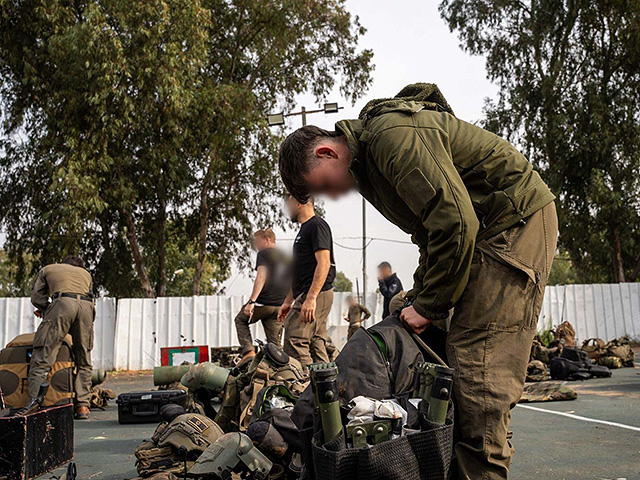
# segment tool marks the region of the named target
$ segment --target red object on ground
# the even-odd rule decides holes
[[[161,366],[168,366],[179,365],[186,361],[190,363],[200,363],[209,361],[209,350],[208,346],[179,346],[177,347],[161,347]]]

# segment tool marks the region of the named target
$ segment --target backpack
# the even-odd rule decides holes
[[[247,371],[235,375],[230,375],[225,386],[221,408],[216,416],[215,420],[225,432],[238,431],[246,431],[249,426],[259,394],[264,388],[276,385],[284,386],[294,399],[299,398],[309,384],[309,379],[302,366],[298,360],[290,357],[274,344],[263,345],[249,366]]]
[[[582,350],[586,351],[589,355],[591,359],[597,362],[601,357],[605,355],[606,350],[605,343],[602,339],[598,338],[591,338],[584,341],[582,345]]]
[[[606,352],[605,352],[604,356],[611,357],[618,357],[622,362],[623,366],[628,367],[634,367],[634,353],[629,343],[629,337],[625,336],[618,339],[615,339],[608,342],[605,347]]]
[[[611,376],[611,370],[605,366],[595,365],[589,356],[589,354],[583,350],[576,348],[565,347],[560,357],[553,358],[550,363],[550,374],[553,379],[564,380],[585,380],[594,377],[606,378]]]
[[[3,393],[5,402],[9,406],[15,408],[25,407],[29,398],[28,389],[28,376],[35,333],[19,335],[9,342],[6,347],[0,351],[0,389]],[[58,354],[47,379],[50,385],[44,400],[43,406],[61,405],[71,403],[74,396],[74,363],[72,349],[72,339],[70,335],[66,335],[61,343]]]

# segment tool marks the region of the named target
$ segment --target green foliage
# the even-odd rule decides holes
[[[353,292],[353,284],[351,280],[342,272],[338,271],[335,278],[333,285],[334,285],[334,291],[339,292]]]
[[[486,103],[486,127],[509,138],[525,152],[557,195],[560,226],[560,244],[568,253],[580,282],[611,282],[636,281],[640,276],[640,105],[640,3],[634,0],[613,0],[602,2],[583,0],[506,1],[444,0],[440,5],[441,13],[451,29],[457,31],[463,48],[472,54],[485,55],[488,78],[500,87],[498,99]]]
[[[29,253],[40,260],[26,276],[32,275],[43,264],[58,260],[68,252],[84,255],[98,287],[116,296],[155,295],[189,291],[194,294],[213,292],[228,273],[233,260],[246,267],[253,224],[281,224],[281,188],[276,166],[277,148],[282,132],[269,130],[264,115],[274,109],[291,108],[295,95],[309,90],[320,99],[332,89],[339,77],[342,94],[354,101],[369,87],[372,52],[356,50],[363,28],[345,9],[343,0],[313,1],[269,0],[92,0],[76,2],[57,0],[0,0],[0,97],[3,113],[0,141],[0,224],[7,232],[7,250],[13,262]],[[174,265],[184,265],[185,276],[171,280]]]
[[[20,269],[30,268],[32,261],[27,255],[18,262],[11,261],[8,255],[4,250],[0,250],[0,297],[7,297],[30,296],[31,292],[31,282],[24,275],[20,275]],[[21,278],[20,282],[17,278]]]
[[[556,254],[552,266],[547,284],[550,285],[560,285],[577,284],[579,281],[568,254],[563,252],[559,254]]]

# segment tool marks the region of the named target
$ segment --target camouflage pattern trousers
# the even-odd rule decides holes
[[[44,313],[44,318],[36,332],[28,379],[29,394],[31,398],[35,397],[41,384],[45,382],[58,354],[61,343],[67,334],[71,335],[73,342],[72,350],[75,364],[78,370],[75,380],[74,390],[76,395],[76,406],[90,407],[91,378],[92,374],[91,351],[93,347],[94,335],[93,327],[95,312],[93,302],[88,301],[77,298],[59,297],[52,302]]]
[[[544,292],[556,248],[558,227],[555,204],[551,203],[521,223],[477,244],[474,254],[469,280],[463,295],[455,307],[447,342],[447,355],[450,365],[456,372],[454,388],[457,416],[457,441],[454,447],[458,462],[458,479],[506,479],[514,450],[510,440],[510,411],[521,398],[532,343],[541,309]]]

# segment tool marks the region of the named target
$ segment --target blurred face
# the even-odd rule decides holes
[[[350,307],[355,305],[356,303],[355,298],[353,297],[351,297],[347,299],[347,303]]]
[[[312,166],[305,178],[311,195],[323,194],[335,199],[343,195],[354,188],[356,184],[354,179],[348,169],[350,164],[351,158],[350,152],[344,140],[335,140],[331,139],[324,142],[319,143],[314,149],[312,161]]]
[[[387,279],[392,273],[390,268],[386,266],[382,266],[384,267],[379,267],[378,270],[379,278]]]
[[[257,250],[260,251],[270,246],[270,242],[267,238],[260,236],[255,236],[254,239],[254,244]]]

